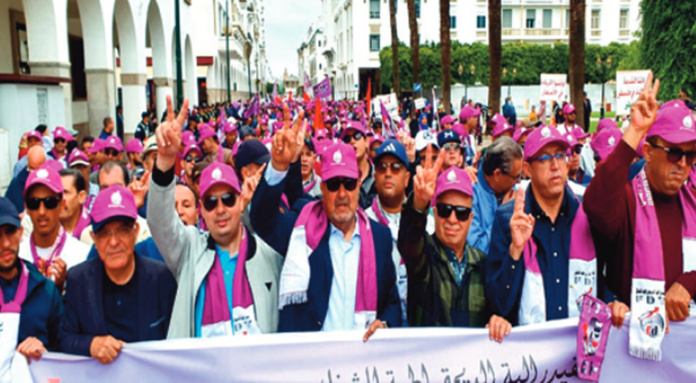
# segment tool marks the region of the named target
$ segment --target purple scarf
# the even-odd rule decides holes
[[[247,256],[247,230],[242,226],[242,235],[232,287],[233,300],[232,315],[227,304],[227,298],[222,267],[217,252],[211,269],[208,274],[205,284],[205,296],[202,320],[202,335],[206,337],[212,335],[232,335],[231,331],[234,327],[234,335],[246,335],[252,333],[261,333],[256,324],[253,297],[245,267]]]
[[[72,236],[77,239],[81,239],[81,235],[85,228],[91,224],[90,216],[85,206],[83,205],[79,221],[73,231]]]
[[[578,317],[580,313],[579,300],[586,293],[596,297],[597,286],[596,277],[596,254],[588,220],[581,204],[577,211],[571,227],[569,266],[568,287],[568,301],[567,305],[569,317]],[[532,236],[525,246],[523,252],[525,271],[519,311],[519,321],[521,325],[546,322],[546,305],[543,279],[537,257],[537,247]]]
[[[25,299],[27,294],[29,274],[27,267],[24,263],[20,261],[21,265],[21,269],[18,287],[13,300],[5,304],[3,292],[0,288],[0,313],[14,313],[18,314],[21,313],[21,306]]]
[[[307,292],[309,284],[310,274],[309,257],[319,244],[329,224],[322,201],[314,201],[304,206],[297,219],[291,236],[285,263],[280,276],[279,303],[280,310],[287,305],[307,303]],[[376,318],[377,302],[377,282],[375,252],[369,219],[363,210],[358,207],[357,214],[357,221],[361,242],[355,308],[355,315],[356,323],[368,325]]]
[[[47,270],[50,266],[55,258],[59,257],[65,244],[67,236],[64,228],[60,226],[59,232],[54,243],[51,247],[50,255],[45,261],[45,266]],[[38,268],[41,258],[38,254],[34,240],[33,234],[30,238],[30,247],[34,263]]]
[[[665,276],[664,271],[663,250],[658,221],[649,184],[644,169],[631,181],[636,200],[636,215],[634,241],[634,258],[630,307],[632,312],[630,320],[629,347],[630,355],[644,359],[661,360],[661,342],[664,336],[666,324],[666,315],[664,303]],[[686,248],[696,237],[696,201],[690,191],[683,186],[679,193],[683,215],[682,237],[683,243],[684,269],[690,264]]]

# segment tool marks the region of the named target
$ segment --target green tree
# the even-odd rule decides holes
[[[664,100],[677,99],[679,90],[682,87],[692,91],[696,85],[696,60],[694,60],[694,52],[696,45],[696,1],[646,0],[642,0],[641,5],[642,22],[641,57],[641,62],[646,69],[650,69],[655,73],[655,77],[661,79],[661,84],[658,97]]]

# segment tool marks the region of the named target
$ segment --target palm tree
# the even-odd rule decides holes
[[[569,56],[569,72],[570,100],[576,109],[576,121],[581,124],[584,120],[584,112],[583,95],[585,79],[585,0],[570,0],[570,7]],[[584,128],[588,130],[589,126]]]
[[[413,84],[420,83],[419,75],[420,70],[419,47],[418,27],[415,3],[416,0],[407,0],[410,36],[410,44],[412,60],[413,74]],[[421,95],[418,93],[414,93],[414,99]]]
[[[500,110],[500,90],[502,85],[501,76],[501,0],[489,0],[488,5],[488,33],[489,47],[490,65],[488,101],[489,111],[489,115],[496,113]]]
[[[392,74],[393,88],[397,98],[398,99],[400,95],[399,72],[399,63],[398,40],[397,28],[396,19],[396,0],[389,0],[390,26],[391,30],[392,62]]]
[[[450,30],[450,0],[440,0],[440,31],[441,53],[442,81],[442,91],[443,105],[445,113],[449,114],[451,110],[450,100],[451,86],[451,53]]]

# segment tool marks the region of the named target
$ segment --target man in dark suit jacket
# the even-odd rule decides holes
[[[136,222],[137,212],[134,198],[131,192],[123,186],[115,185],[100,192],[95,201],[92,213],[92,235],[99,257],[82,263],[69,271],[65,300],[65,316],[60,327],[61,348],[63,352],[91,356],[105,364],[112,362],[118,355],[124,343],[152,340],[160,340],[166,338],[176,290],[176,281],[163,263],[137,255],[134,250],[139,228]]]
[[[355,152],[351,146],[341,143],[335,144],[326,149],[322,163],[322,201],[297,201],[290,212],[281,215],[277,207],[286,182],[292,182],[287,171],[291,164],[299,159],[302,144],[297,139],[302,121],[302,114],[292,129],[287,128],[277,133],[272,159],[260,181],[252,200],[251,222],[257,234],[279,253],[287,256],[281,276],[279,304],[282,308],[280,312],[279,331],[324,331],[358,329],[367,329],[365,340],[378,328],[401,325],[401,312],[394,265],[391,259],[392,241],[389,229],[368,218],[358,206],[360,179]]]
[[[586,133],[589,133],[591,117],[592,110],[591,101],[587,96],[587,92],[583,92],[584,94],[584,125],[583,127]]]

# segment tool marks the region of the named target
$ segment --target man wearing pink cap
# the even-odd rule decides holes
[[[195,138],[191,135],[191,140],[187,143],[181,142],[185,145],[182,154],[180,161],[180,165],[182,170],[182,174],[180,176],[181,181],[188,185],[193,185],[193,171],[194,165],[202,160],[203,155],[199,147],[195,142]]]
[[[63,195],[64,190],[62,181],[57,169],[61,165],[54,165],[47,161],[43,166],[30,174],[24,189],[25,209],[33,224],[33,230],[29,236],[22,241],[19,256],[26,261],[34,263],[41,273],[53,280],[58,288],[62,290],[68,270],[86,259],[89,250],[88,246],[84,244],[66,232],[60,221],[60,215],[64,207]]]
[[[514,126],[508,123],[506,119],[501,114],[496,114],[489,122],[493,127],[492,133],[493,141],[501,137],[505,136],[511,138],[514,132]]]
[[[464,128],[464,132],[458,132],[462,138],[462,143],[465,148],[465,161],[468,167],[473,165],[473,161],[476,155],[476,147],[474,134],[479,124],[479,118],[481,113],[480,109],[473,108],[469,105],[467,105],[460,111],[459,120]]]
[[[42,138],[40,133],[35,130],[29,131],[26,136],[27,142],[27,154],[20,158],[13,168],[13,178],[17,176],[28,164],[28,150],[35,146],[42,146]]]
[[[66,353],[90,356],[104,364],[112,363],[118,356],[125,343],[165,339],[169,325],[176,288],[176,282],[167,268],[163,263],[140,256],[135,251],[136,238],[139,229],[136,221],[137,211],[132,193],[124,186],[114,185],[101,191],[95,202],[95,208],[91,218],[92,228],[91,234],[99,257],[85,262],[69,271],[65,296],[65,315],[60,326],[61,350]]]
[[[232,123],[228,123],[224,126],[223,130],[225,138],[224,142],[222,144],[223,148],[232,149],[238,138],[237,125]]]
[[[74,169],[80,172],[84,178],[86,184],[87,196],[85,203],[85,208],[89,211],[91,211],[94,201],[99,191],[99,185],[95,182],[90,182],[90,163],[87,154],[78,149],[74,149],[69,156],[68,165],[69,169]]]
[[[448,130],[452,129],[452,126],[455,121],[455,119],[450,115],[446,115],[440,119],[441,126],[442,124],[441,130]]]
[[[359,203],[361,208],[365,209],[369,207],[372,200],[376,194],[376,190],[374,186],[374,175],[373,177],[374,167],[369,161],[368,150],[368,142],[366,128],[361,122],[355,121],[349,121],[347,127],[342,132],[340,137],[343,142],[350,145],[354,148],[360,173],[360,196]]]
[[[277,332],[278,320],[278,277],[284,259],[259,237],[248,232],[241,222],[241,217],[261,172],[245,181],[243,193],[233,167],[219,162],[214,162],[205,168],[200,177],[200,200],[202,215],[209,232],[204,234],[194,227],[184,225],[178,216],[175,207],[175,186],[174,167],[179,151],[182,127],[185,120],[188,100],[184,100],[182,110],[176,118],[172,110],[171,97],[167,96],[167,119],[157,128],[158,156],[152,176],[148,206],[148,221],[152,226],[152,236],[167,265],[177,279],[178,285],[168,338],[209,337]]]
[[[67,158],[68,154],[66,150],[68,142],[73,140],[73,137],[67,131],[64,127],[58,126],[53,132],[54,140],[53,138],[54,144],[53,148],[48,154],[48,156],[53,159],[60,161],[66,168]]]
[[[567,152],[570,144],[553,126],[545,126],[530,132],[524,148],[524,168],[531,177],[530,186],[524,191],[518,189],[513,200],[503,205],[498,209],[492,226],[490,246],[486,263],[486,297],[493,312],[506,318],[514,325],[523,325],[579,316],[577,299],[587,293],[597,296],[598,276],[594,245],[588,222],[580,202],[567,184]]]
[[[131,138],[126,144],[125,150],[127,157],[127,167],[130,172],[134,171],[138,166],[142,166],[140,159],[141,154],[144,148],[142,141],[136,138]]]
[[[389,229],[370,219],[358,205],[360,196],[360,173],[355,149],[343,142],[329,146],[322,156],[321,201],[298,201],[290,212],[282,215],[277,208],[281,195],[290,179],[287,175],[297,149],[300,124],[286,128],[276,134],[273,146],[272,160],[259,184],[252,201],[251,222],[256,232],[281,254],[287,254],[280,278],[279,299],[280,315],[279,332],[367,329],[364,341],[378,328],[401,325],[401,312],[394,264],[392,260],[392,241]],[[365,140],[351,135],[361,133],[354,128],[349,128],[350,141]],[[304,117],[301,110],[298,121]]]
[[[199,129],[200,135],[198,142],[199,145],[205,154],[204,162],[205,161],[209,163],[220,162],[231,165],[233,163],[231,150],[223,147],[218,143],[218,138],[216,132],[206,123],[200,125]]]
[[[562,110],[564,117],[564,122],[561,124],[557,124],[556,129],[563,135],[571,133],[577,128],[582,129],[580,126],[575,124],[576,116],[576,109],[572,103],[568,103],[564,105]]]
[[[110,136],[104,139],[104,143],[103,150],[106,157],[106,161],[113,161],[120,162],[122,158],[123,150],[123,146],[122,142],[120,138],[116,136]]]
[[[667,102],[658,110],[656,97],[659,87],[659,79],[653,86],[650,72],[644,89],[631,108],[630,124],[612,152],[603,160],[586,192],[584,203],[589,218],[598,237],[598,248],[602,249],[600,255],[606,262],[607,286],[621,302],[614,305],[615,325],[621,325],[626,311],[632,311],[630,320],[629,353],[634,356],[659,360],[661,356],[660,342],[664,338],[666,321],[682,321],[690,316],[690,304],[696,292],[696,230],[696,200],[685,184],[696,159],[696,123],[689,109],[679,100]],[[646,166],[633,180],[626,182],[630,166],[636,156],[636,149],[644,136],[648,136],[642,146]],[[651,324],[652,332],[640,331],[647,324]]]

